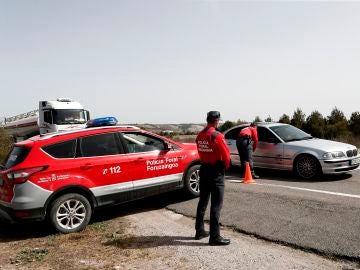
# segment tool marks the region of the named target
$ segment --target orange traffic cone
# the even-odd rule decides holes
[[[255,183],[255,181],[253,180],[249,164],[250,163],[246,162],[245,177],[244,175],[243,183],[248,184]]]

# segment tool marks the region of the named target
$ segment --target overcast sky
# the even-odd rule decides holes
[[[307,115],[316,110],[327,117],[336,106],[349,118],[352,113],[360,110],[360,2],[267,1],[163,0],[108,0],[102,1],[74,0],[0,0],[0,81],[1,105],[0,116],[9,116],[35,109],[39,100],[51,100],[61,97],[69,97],[82,103],[91,113],[92,117],[116,116],[121,123],[197,123],[205,121],[207,110],[220,110],[223,120],[243,120],[252,121],[257,116],[263,119],[269,116],[276,121],[284,113],[291,116],[298,107]]]

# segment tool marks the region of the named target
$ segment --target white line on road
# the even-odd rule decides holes
[[[303,188],[290,186],[280,185],[271,184],[253,183],[257,185],[268,186],[279,187],[291,189],[298,190],[308,191],[312,192],[328,194],[333,195],[347,197],[356,198],[360,199],[360,195],[349,194],[336,192],[327,191],[323,190],[319,190]]]
[[[241,183],[244,181],[242,180],[227,180],[227,182]]]

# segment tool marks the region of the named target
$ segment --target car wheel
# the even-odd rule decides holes
[[[317,161],[314,157],[306,155],[299,157],[296,162],[295,165],[296,174],[300,177],[304,179],[311,179],[315,177],[319,172],[320,168]]]
[[[199,196],[200,192],[200,188],[199,183],[200,178],[199,173],[200,169],[200,165],[192,165],[188,170],[186,174],[185,183],[185,188],[187,192],[193,196]]]
[[[50,221],[56,230],[63,233],[70,233],[79,231],[85,228],[89,222],[91,217],[92,211],[91,205],[87,199],[83,196],[79,194],[73,193],[63,195],[58,198],[51,204],[50,213]]]

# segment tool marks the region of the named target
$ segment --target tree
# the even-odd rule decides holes
[[[272,117],[271,119],[270,114],[265,120],[265,122],[273,122]]]
[[[352,114],[349,121],[349,128],[351,132],[355,135],[360,135],[360,114],[358,111],[353,113]]]
[[[279,121],[280,123],[291,124],[291,122],[290,118],[287,114],[283,114],[279,119]]]
[[[344,113],[335,107],[332,111],[330,115],[327,119],[327,125],[325,137],[329,139],[333,139],[349,135],[348,122],[344,114]]]
[[[240,119],[239,118],[236,122],[236,125],[243,124],[247,123],[248,122]]]
[[[325,134],[326,121],[324,117],[318,111],[314,111],[307,117],[306,122],[304,126],[304,129],[308,134],[309,132],[312,136],[320,138],[324,138]]]
[[[4,161],[9,152],[10,152],[13,142],[11,138],[5,131],[3,128],[0,128],[0,163],[1,165]]]
[[[295,110],[293,116],[291,120],[291,124],[294,126],[299,128],[302,129],[305,123],[305,115],[300,108],[297,108],[296,112]]]
[[[219,127],[219,131],[222,132],[226,131],[225,130],[229,129],[237,124],[233,123],[235,122],[229,121],[225,121],[224,124],[223,124]]]
[[[256,116],[254,120],[254,122],[263,122],[261,118],[258,116]]]

